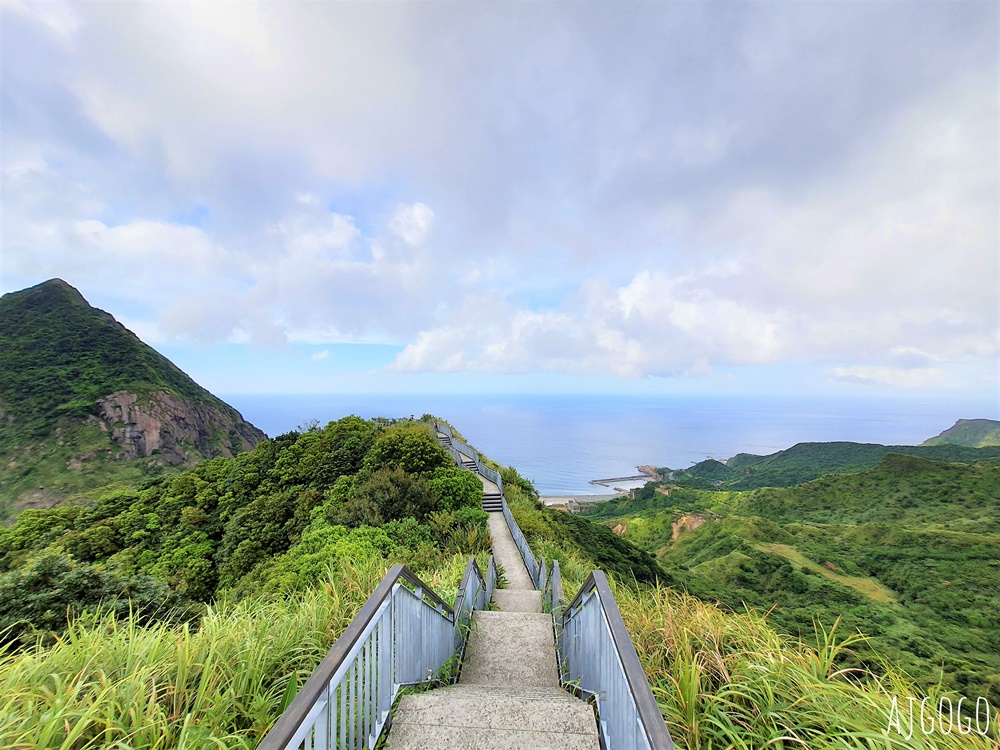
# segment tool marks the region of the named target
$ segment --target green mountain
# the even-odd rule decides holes
[[[1000,421],[985,419],[959,419],[954,426],[944,431],[938,436],[927,440],[922,445],[926,446],[945,445],[943,444],[977,447],[1000,446]]]
[[[940,680],[946,689],[1000,701],[1000,468],[996,461],[965,463],[935,461],[920,456],[888,453],[874,469],[847,474],[833,473],[793,487],[763,487],[748,491],[708,490],[668,483],[649,484],[634,498],[597,504],[586,516],[613,528],[626,539],[656,555],[661,565],[704,601],[717,600],[736,611],[747,605],[769,613],[769,622],[807,641],[813,636],[815,621],[828,628],[838,621],[847,632],[860,631],[870,638],[857,654],[864,665],[885,656],[929,688]]]
[[[279,436],[233,458],[219,458],[136,488],[95,491],[94,502],[25,511],[11,527],[0,527],[0,697],[0,747],[39,748],[78,747],[255,747],[393,564],[404,562],[449,603],[454,603],[470,553],[484,566],[490,544],[479,479],[454,465],[425,428],[347,417],[322,428]],[[617,604],[677,747],[804,747],[826,750],[854,747],[994,750],[994,738],[952,732],[915,745],[885,733],[896,701],[903,707],[929,693],[888,670],[850,630],[864,612],[857,593],[828,581],[812,568],[834,572],[799,553],[789,527],[760,517],[687,520],[677,546],[692,543],[689,566],[663,571],[650,555],[630,545],[634,520],[626,534],[542,506],[531,484],[510,467],[502,469],[508,506],[538,557],[559,561],[565,593],[571,600],[594,567],[607,569]],[[746,579],[737,593],[772,600],[794,587],[829,611],[845,607],[855,619],[834,633],[795,638],[774,630],[786,608],[715,607],[709,591],[729,571]],[[892,580],[891,571],[879,592],[897,598],[908,584],[916,600],[934,579],[931,574],[908,583]],[[946,603],[963,617],[980,605],[986,634],[995,610],[986,599],[966,605],[960,590]],[[862,549],[907,545],[877,528],[850,542]],[[904,629],[899,633],[928,648],[925,663],[937,661],[923,626]],[[932,562],[945,559],[936,548],[909,539],[912,554]],[[842,554],[832,559],[844,580],[863,579]],[[975,697],[983,682],[974,673],[957,693]],[[680,491],[678,495],[714,502],[729,493]],[[993,646],[977,633],[968,650],[974,655]],[[875,634],[898,626],[890,608]],[[714,528],[725,529],[706,546],[697,533]],[[984,597],[997,588],[989,576],[982,577]],[[678,590],[702,584],[701,599]],[[814,528],[816,544],[837,537]],[[889,562],[904,575],[917,565]]]
[[[685,470],[657,469],[662,476],[672,475],[673,481],[700,487],[707,486],[703,480],[719,484],[723,489],[748,490],[763,487],[789,487],[833,473],[850,473],[875,468],[888,454],[901,454],[939,461],[972,462],[1000,459],[1000,444],[983,443],[983,447],[962,444],[952,441],[932,444],[928,442],[920,446],[891,446],[846,442],[800,443],[788,449],[764,456],[742,453],[731,458],[725,463],[712,459],[700,462]],[[977,422],[989,422],[989,420],[970,420]]]
[[[113,482],[129,483],[212,457],[230,456],[252,447],[267,437],[232,408],[204,389],[105,312],[90,306],[77,289],[57,279],[0,298],[0,522],[25,507],[48,507],[68,497]]]

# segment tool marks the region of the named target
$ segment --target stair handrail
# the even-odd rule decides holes
[[[480,457],[477,461],[477,467],[480,474],[497,485],[500,494],[503,495],[503,480],[500,473],[486,464],[484,460]]]
[[[458,612],[484,607],[492,596],[476,590],[480,582],[488,589],[490,573],[485,581],[474,558],[470,558],[455,609],[403,565],[394,564],[259,745],[257,750],[292,750],[296,748],[374,747],[391,714],[391,708],[400,688],[433,680],[454,656],[461,656],[469,628],[459,626]],[[491,558],[490,565],[495,586],[495,564]]]
[[[602,748],[609,750],[676,750],[659,709],[604,572],[593,570],[570,604],[566,607],[558,560],[553,560],[549,569],[543,556],[538,562],[514,518],[503,494],[502,479],[497,471],[486,465],[477,451],[454,438],[452,430],[437,428],[465,450],[451,456],[462,466],[461,453],[472,458],[480,474],[498,485],[501,496],[501,506],[506,522],[535,588],[541,591],[543,603],[553,615],[560,681],[563,686],[594,698],[597,706]]]
[[[543,606],[547,608],[553,615],[565,608],[564,592],[561,578],[561,574],[558,559],[552,559],[547,582],[542,591]]]
[[[476,467],[476,471],[482,476],[497,485],[499,493],[503,496],[503,481],[499,472],[486,464],[481,454],[472,447],[455,436],[453,430],[447,425],[439,421],[436,428],[436,432],[446,435],[451,441],[451,445],[444,444],[435,432],[434,437],[460,467],[464,465],[462,458],[463,454],[473,460]],[[434,425],[426,422],[433,432],[435,429]]]
[[[517,524],[504,497],[501,497],[501,503],[502,511],[506,521],[509,530],[518,548],[527,571],[532,581],[536,588],[539,580],[539,566],[529,545],[521,530]]]
[[[464,652],[473,611],[486,609],[492,598],[496,582],[496,570],[494,557],[490,554],[486,577],[481,572],[474,557],[469,557],[453,608],[455,627],[455,653],[464,658]]]
[[[617,750],[628,748],[648,750],[676,750],[604,573],[595,569],[559,618],[561,626],[557,646],[561,672],[565,671],[565,681],[572,684],[585,695],[595,697],[604,746]]]

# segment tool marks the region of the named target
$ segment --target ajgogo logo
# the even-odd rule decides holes
[[[917,730],[925,736],[936,732],[946,735],[956,732],[963,735],[975,733],[986,736],[989,731],[993,711],[987,699],[980,697],[976,699],[974,715],[975,728],[973,731],[973,716],[970,712],[972,702],[965,697],[960,698],[956,705],[949,697],[940,697],[936,713],[932,704],[928,710],[927,705],[930,698],[926,697],[919,701],[919,723],[915,719],[915,705],[919,700],[914,697],[908,697],[909,708],[908,715],[908,731],[904,731],[903,724],[904,713],[900,711],[898,698],[893,695],[887,732],[895,731],[909,741]]]

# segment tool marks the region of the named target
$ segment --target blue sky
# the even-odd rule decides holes
[[[975,397],[997,410],[1000,343],[1000,7],[995,2],[497,3],[38,3],[4,0],[2,7],[2,293],[62,277],[217,393],[453,392],[761,393]]]

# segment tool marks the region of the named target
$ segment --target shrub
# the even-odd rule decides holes
[[[451,459],[426,428],[418,425],[407,425],[394,428],[376,440],[364,460],[364,466],[374,471],[381,469],[400,468],[409,473],[431,476],[437,467],[452,465]]]
[[[483,485],[477,475],[469,471],[453,466],[443,466],[435,469],[430,484],[432,490],[436,498],[436,506],[439,511],[453,511],[462,508],[481,508],[483,495]]]

